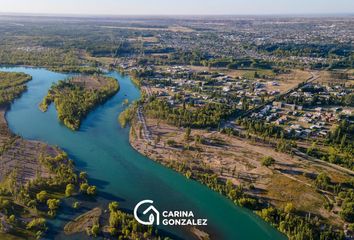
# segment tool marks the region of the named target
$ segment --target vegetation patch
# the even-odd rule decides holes
[[[17,97],[28,88],[24,85],[33,78],[29,75],[23,73],[11,72],[0,72],[0,106],[2,106],[8,104]]]
[[[130,105],[130,106],[120,113],[119,117],[118,118],[119,124],[120,122],[121,127],[125,128],[127,124],[131,123],[131,122],[136,114],[138,106],[138,103],[135,102]]]
[[[119,85],[116,79],[97,75],[92,76],[86,76],[74,77],[64,81],[60,81],[52,86],[47,95],[40,104],[40,109],[45,112],[53,101],[54,102],[58,113],[58,117],[69,129],[76,130],[80,127],[81,121],[93,108],[99,104],[104,102],[119,91]]]

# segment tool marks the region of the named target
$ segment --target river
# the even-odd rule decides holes
[[[66,74],[55,73],[45,69],[37,68],[13,67],[9,68],[1,67],[0,71],[9,71],[24,72],[32,76],[33,80],[28,83],[28,90],[19,99],[15,100],[6,116],[10,129],[15,133],[27,139],[42,141],[52,145],[57,145],[69,154],[70,158],[74,160],[77,169],[88,173],[90,183],[98,186],[98,196],[93,200],[87,202],[81,212],[93,206],[105,206],[110,201],[119,201],[122,209],[131,212],[138,202],[145,199],[152,199],[157,209],[172,210],[192,210],[196,218],[208,218],[207,230],[211,235],[212,239],[239,240],[249,239],[254,240],[282,240],[287,238],[249,210],[238,207],[226,198],[202,185],[179,174],[141,155],[130,146],[128,139],[129,128],[122,129],[117,122],[118,115],[126,107],[122,104],[125,98],[132,102],[140,97],[139,89],[135,87],[127,76],[123,76],[116,72],[109,73],[108,75],[116,78],[120,84],[120,92],[90,113],[83,122],[79,131],[73,132],[58,122],[54,105],[50,106],[48,112],[43,113],[38,109],[38,105],[47,92],[53,82],[67,78]],[[50,228],[48,239],[68,239],[61,231],[66,221],[79,214],[79,212],[73,212],[70,207],[65,207],[73,200],[66,200],[56,218],[50,221]],[[161,229],[177,239],[193,239],[189,232],[182,228],[169,226]],[[77,235],[70,238],[71,239],[87,239],[82,235]]]

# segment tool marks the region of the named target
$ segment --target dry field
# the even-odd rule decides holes
[[[335,75],[328,71],[319,71],[320,77],[318,81],[319,83],[327,85],[327,84],[332,83],[338,83],[340,84],[344,82],[347,86],[352,85],[353,87],[354,83],[354,70],[349,70],[345,73],[348,73],[348,78],[350,78],[345,80],[341,79],[340,79]]]
[[[76,85],[81,85],[87,89],[93,90],[97,90],[104,86],[108,84],[108,80],[106,77],[98,76],[79,76],[71,79],[70,78],[70,82]]]
[[[276,76],[275,79],[279,82],[280,86],[268,86],[267,89],[270,90],[280,90],[281,93],[286,92],[286,91],[295,87],[299,85],[298,84],[303,82],[310,78],[312,76],[310,72],[297,69],[296,69],[287,74],[281,74]]]
[[[155,43],[159,42],[159,39],[156,37],[138,37],[134,38],[130,38],[127,40],[132,41],[138,41],[146,43]]]

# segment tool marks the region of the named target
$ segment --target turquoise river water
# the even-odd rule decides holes
[[[128,139],[129,128],[122,129],[117,122],[118,115],[126,107],[122,104],[124,99],[135,100],[140,97],[139,89],[134,86],[128,77],[115,72],[107,74],[118,79],[121,87],[119,93],[90,113],[83,122],[79,131],[73,132],[58,122],[54,106],[50,107],[48,112],[43,113],[38,109],[38,105],[47,92],[53,82],[67,78],[68,75],[56,73],[43,69],[36,68],[14,67],[9,68],[1,67],[0,71],[9,71],[24,72],[32,76],[33,80],[28,83],[28,91],[13,103],[6,116],[10,129],[15,133],[27,139],[42,141],[52,145],[56,145],[66,151],[75,162],[77,169],[88,173],[90,183],[98,187],[98,196],[94,199],[87,201],[79,212],[73,212],[69,205],[71,200],[65,200],[57,217],[49,221],[50,227],[47,239],[86,239],[85,235],[64,236],[62,231],[63,227],[68,220],[93,206],[106,206],[109,201],[120,201],[120,207],[131,213],[138,201],[146,199],[154,200],[154,206],[160,210],[192,210],[195,217],[208,219],[208,226],[204,229],[210,233],[212,239],[224,240],[282,240],[287,238],[250,211],[236,206],[226,198],[202,185],[179,174],[141,155],[130,146]],[[194,239],[188,231],[184,228],[173,226],[158,227],[174,239]]]

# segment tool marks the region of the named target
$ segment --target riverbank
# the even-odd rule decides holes
[[[141,95],[138,89],[132,83],[129,77],[113,72],[106,75],[118,79],[121,86],[120,91],[105,103],[99,106],[86,117],[79,131],[71,131],[57,120],[57,113],[54,107],[50,107],[46,113],[39,112],[38,105],[52,84],[62,79],[66,79],[68,75],[54,73],[45,69],[23,68],[3,68],[3,71],[24,72],[34,77],[32,81],[28,83],[28,91],[12,104],[6,118],[12,131],[25,139],[42,141],[67,151],[71,159],[75,160],[76,168],[86,172],[89,176],[90,183],[96,185],[99,190],[95,200],[84,204],[84,208],[73,211],[71,198],[62,202],[56,218],[47,221],[49,229],[46,235],[47,239],[88,239],[85,234],[69,236],[64,234],[63,228],[67,221],[75,218],[84,211],[98,206],[104,208],[113,199],[119,201],[121,209],[132,212],[136,204],[143,199],[154,199],[154,205],[158,210],[191,209],[197,217],[208,219],[208,225],[206,229],[211,239],[273,239],[281,240],[286,238],[251,212],[236,206],[222,196],[195,182],[189,180],[177,173],[143,156],[131,147],[128,140],[129,134],[128,129],[122,129],[117,123],[117,115],[127,107],[123,104],[128,99],[130,103],[138,100]],[[174,239],[198,239],[183,227],[159,225],[159,232]],[[74,200],[82,202],[82,198],[74,196]],[[239,226],[236,232],[234,226]]]
[[[46,205],[46,201],[57,201],[64,196],[65,188],[66,184],[72,184],[76,176],[72,162],[63,151],[58,148],[39,141],[26,140],[10,131],[5,116],[7,111],[13,100],[20,97],[27,89],[26,83],[33,79],[30,75],[19,73],[9,73],[1,72],[1,89],[0,93],[2,102],[2,106],[0,110],[0,179],[1,223],[3,227],[1,232],[10,238],[13,236],[28,239],[34,239],[42,236],[46,230],[46,225],[44,217],[49,217],[49,210],[52,218],[55,214],[56,210],[59,206],[51,209],[50,204]]]
[[[323,172],[327,173],[333,183],[345,183],[352,175],[332,168],[318,161],[314,162],[301,157],[275,151],[271,146],[264,143],[225,134],[214,131],[198,130],[193,129],[187,134],[186,129],[174,127],[159,120],[144,117],[141,111],[132,123],[130,134],[130,142],[133,147],[142,154],[164,165],[182,173],[188,178],[192,178],[205,184],[215,190],[234,200],[236,204],[253,209],[260,209],[247,198],[254,199],[264,206],[271,206],[282,211],[286,211],[287,206],[291,206],[294,217],[308,215],[327,220],[323,222],[342,230],[344,223],[338,215],[338,209],[335,207],[329,210],[325,207],[335,196],[330,192],[317,190],[314,185],[314,177]],[[244,196],[240,198],[230,196],[230,192],[225,191],[224,188],[211,183],[211,178],[223,185],[231,184],[238,189],[241,185]],[[267,167],[262,164],[262,159],[269,157],[275,160],[274,165]]]
[[[5,116],[13,100],[20,97],[27,89],[26,83],[32,80],[32,76],[22,73],[14,73],[0,72],[1,85],[0,90],[1,99],[0,116],[0,166],[0,181],[4,182],[8,176],[12,174],[16,169],[16,176],[14,176],[18,185],[21,186],[39,177],[48,178],[55,176],[43,164],[40,159],[44,159],[48,157],[55,157],[62,153],[60,150],[41,142],[25,140],[11,132],[8,126]]]
[[[61,154],[48,156],[43,153],[43,149],[32,147],[34,151],[39,154],[39,163],[45,168],[51,175],[47,177],[38,174],[32,179],[28,181],[30,186],[28,191],[21,191],[33,200],[33,205],[27,206],[27,202],[22,204],[24,208],[28,207],[28,211],[25,216],[16,217],[16,222],[21,224],[22,228],[21,231],[27,231],[20,236],[25,239],[31,239],[41,236],[35,234],[43,234],[47,225],[49,228],[46,236],[50,239],[54,238],[52,234],[53,228],[52,223],[56,221],[66,221],[76,218],[78,213],[82,212],[83,208],[98,207],[106,208],[107,204],[106,200],[102,201],[102,196],[93,197],[88,195],[92,195],[92,186],[88,185],[87,172],[82,172],[77,175],[69,176],[69,167],[73,169],[73,164],[66,154],[57,148],[54,148]],[[30,84],[29,91],[13,104],[10,113],[7,117],[10,123],[14,121],[18,121],[23,124],[25,130],[32,129],[36,137],[26,137],[32,139],[39,139],[37,136],[42,131],[47,134],[54,128],[48,127],[43,127],[43,125],[48,123],[48,116],[54,116],[55,113],[54,108],[48,109],[48,113],[44,114],[38,110],[38,103],[43,97],[50,85],[60,79],[64,79],[64,76],[40,69],[20,69],[33,75],[36,82]],[[122,234],[130,239],[135,239],[136,233],[142,239],[144,232],[137,233],[134,225],[137,224],[132,216],[129,215],[129,221],[126,222],[128,215],[119,210],[119,216],[117,216],[116,225],[110,225],[110,229],[114,228],[117,233]],[[68,133],[77,136],[81,134],[70,131],[58,123],[57,119],[53,117],[51,123],[61,128],[64,132],[56,134],[49,133],[49,137],[64,136]],[[91,235],[96,231],[100,231],[99,235],[111,238],[116,236],[115,232],[103,233],[103,226],[94,226],[90,224],[91,230],[86,233]],[[1,129],[11,134],[11,130],[8,127],[3,111],[2,118],[0,118]],[[23,113],[23,109],[28,111],[29,107],[21,108],[16,112],[16,106],[21,105],[23,98],[27,98],[22,102],[28,104],[33,111],[32,114]],[[45,140],[52,145],[42,144],[42,141],[24,140],[27,143],[32,142],[40,144],[43,148],[58,144]],[[25,147],[21,145],[14,152],[24,151],[24,155],[18,155],[23,158],[27,158],[28,151]],[[13,112],[22,114],[33,117],[23,121],[24,117],[11,117]],[[157,238],[154,228],[151,228],[152,233],[147,233],[147,238],[151,239],[152,235]],[[65,211],[70,211],[71,216],[67,218],[60,218]],[[98,82],[91,82],[85,85],[90,88],[95,88]],[[62,184],[62,177],[68,181],[73,181],[74,186],[70,184]],[[30,128],[31,124],[38,124],[40,129]],[[64,234],[63,228],[64,223],[57,229]],[[90,138],[86,137],[75,143],[87,141]],[[41,72],[52,77],[42,78]],[[36,92],[37,88],[32,86],[41,86],[41,91]],[[37,218],[37,216],[52,218],[47,221],[43,218]],[[60,215],[59,219],[53,217],[56,213]],[[118,86],[116,78],[110,77],[104,79],[114,79]],[[61,198],[73,196],[66,201]],[[87,239],[86,235],[83,234],[78,236]],[[75,154],[83,148],[76,148]],[[26,224],[30,224],[31,228],[26,229]],[[47,119],[40,123],[39,118]],[[92,156],[91,150],[85,152]],[[25,138],[26,134],[18,133]],[[138,231],[143,228],[139,224]],[[77,235],[74,234],[73,238],[77,239]],[[115,199],[122,199],[116,195]],[[125,224],[123,230],[121,222]],[[96,168],[98,170],[97,162],[95,162]],[[64,240],[71,237],[65,236]],[[86,147],[90,144],[82,144]],[[31,230],[37,230],[33,234]],[[80,159],[87,159],[85,156]],[[119,190],[113,193],[118,194]],[[97,203],[92,205],[92,201]],[[101,192],[103,196],[106,193]],[[106,218],[104,222],[109,221]],[[115,93],[112,97],[116,97]],[[19,133],[15,129],[14,132]],[[0,194],[3,195],[3,190]],[[33,161],[38,158],[30,160]]]

